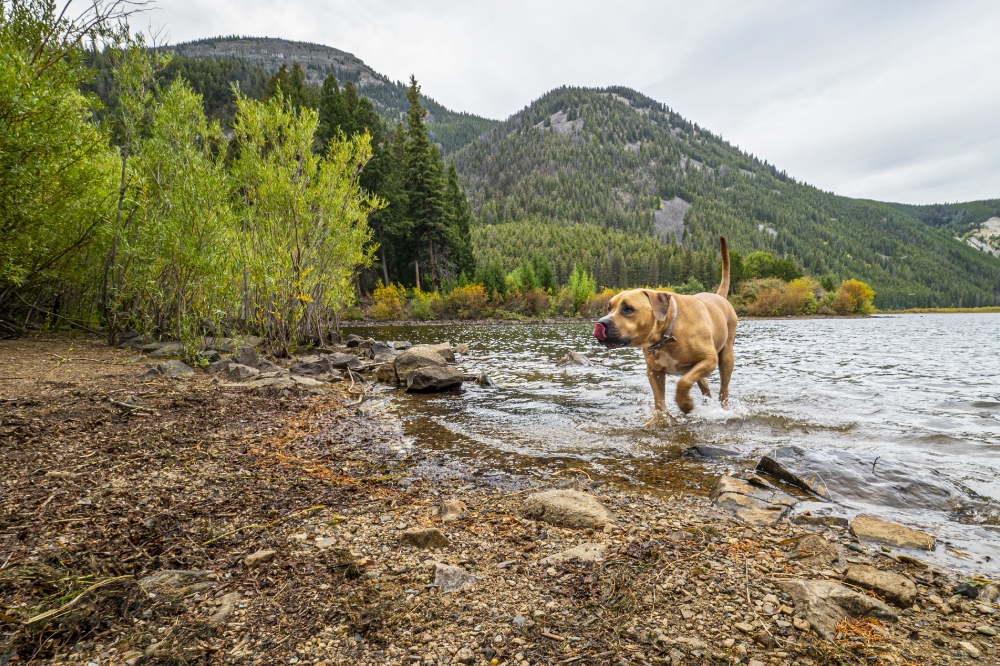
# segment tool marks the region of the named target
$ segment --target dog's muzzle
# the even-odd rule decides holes
[[[612,322],[606,319],[601,319],[595,323],[595,325],[592,336],[607,348],[611,349],[625,346],[626,343],[618,338],[618,334]]]

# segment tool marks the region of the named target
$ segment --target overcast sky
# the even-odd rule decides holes
[[[450,108],[503,119],[556,86],[630,86],[664,103],[692,121],[815,186],[850,196],[916,203],[1000,198],[1000,3],[995,0],[899,1],[665,1],[601,2],[524,0],[482,1],[475,0],[391,1],[383,0],[159,0],[148,19],[177,42],[225,34],[268,36],[326,44],[355,54],[378,72],[402,81],[415,72],[426,94]]]

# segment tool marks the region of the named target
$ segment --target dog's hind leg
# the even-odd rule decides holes
[[[719,397],[721,405],[728,408],[729,386],[734,367],[734,351],[732,341],[722,349],[719,355],[720,391]]]
[[[694,405],[689,393],[692,386],[702,380],[715,370],[718,365],[718,358],[714,353],[712,356],[704,359],[696,364],[678,380],[675,397],[677,404],[684,413],[688,413],[693,409]]]
[[[711,393],[709,385],[707,379],[703,378],[698,380],[697,384],[703,395],[711,399]]]

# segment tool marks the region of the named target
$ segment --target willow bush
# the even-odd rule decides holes
[[[241,272],[243,321],[283,349],[300,337],[320,338],[352,297],[354,270],[369,265],[373,250],[367,216],[383,206],[380,199],[362,190],[357,178],[372,152],[367,132],[348,139],[340,135],[331,140],[323,157],[311,151],[318,122],[318,113],[309,109],[295,110],[278,95],[265,102],[257,102],[239,94],[233,128],[236,157],[231,168],[239,225],[235,247]]]

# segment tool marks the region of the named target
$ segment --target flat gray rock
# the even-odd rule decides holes
[[[870,596],[856,592],[838,583],[827,581],[778,579],[773,582],[794,600],[796,613],[800,613],[821,638],[831,641],[835,638],[837,625],[849,617],[856,618],[864,617],[893,622],[898,621],[898,615],[886,604]]]
[[[270,562],[276,557],[276,551],[268,549],[259,550],[245,557],[244,560],[245,564],[249,567],[259,566]]]
[[[915,584],[908,578],[893,572],[880,570],[870,566],[860,565],[850,566],[844,577],[845,581],[876,592],[896,605],[906,609],[912,607],[916,599],[917,591]]]
[[[422,549],[445,548],[450,547],[451,543],[449,539],[439,530],[435,528],[411,528],[403,531],[400,537],[400,544],[404,546],[410,546]]]
[[[238,382],[244,382],[249,381],[257,377],[261,373],[258,369],[234,362],[228,364],[224,371],[225,376],[229,381]]]
[[[157,376],[172,378],[179,378],[192,376],[196,372],[191,367],[179,360],[169,360],[157,365],[144,375],[153,377]]]
[[[437,563],[435,569],[434,584],[437,585],[441,592],[445,594],[457,592],[464,587],[473,585],[477,578],[470,574],[460,567]]]
[[[767,525],[776,523],[786,516],[798,500],[774,487],[756,475],[750,475],[748,479],[743,479],[727,476],[720,477],[712,496],[715,505],[746,524],[753,525]]]
[[[790,560],[796,560],[802,564],[809,566],[818,566],[825,567],[833,565],[839,561],[841,557],[840,553],[836,546],[825,538],[817,534],[812,534],[804,537],[797,542],[796,549],[786,557]]]
[[[530,495],[524,502],[523,513],[527,517],[560,526],[575,528],[587,528],[602,527],[606,524],[615,522],[615,517],[607,507],[595,496],[573,490],[550,490]]]
[[[929,550],[933,550],[935,541],[933,537],[923,532],[865,514],[859,514],[850,523],[851,532],[861,540],[868,541],[901,548],[911,548]]]
[[[550,566],[556,564],[561,564],[569,561],[594,562],[604,561],[607,550],[607,545],[600,543],[584,542],[575,547],[559,553],[554,554],[540,560],[538,563],[543,566]]]

